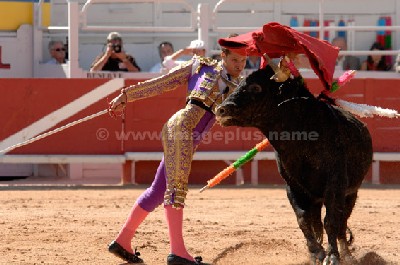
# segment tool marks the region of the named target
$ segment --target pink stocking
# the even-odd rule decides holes
[[[115,241],[121,245],[124,249],[131,253],[133,253],[133,251],[131,245],[131,241],[139,225],[142,223],[149,213],[143,209],[136,203],[135,203],[124,225],[118,235]]]
[[[169,231],[170,245],[170,252],[176,255],[189,260],[194,261],[193,257],[188,253],[184,244],[183,235],[183,209],[177,209],[172,207],[172,205],[168,205],[164,207],[165,209],[165,213],[168,227]]]

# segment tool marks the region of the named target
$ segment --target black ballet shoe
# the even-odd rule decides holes
[[[181,257],[174,254],[169,254],[167,258],[167,265],[210,265],[212,264],[204,263],[202,261],[202,257],[199,256],[194,258],[195,260],[196,261],[192,261]]]
[[[143,260],[137,256],[140,256],[140,253],[135,250],[135,251],[133,254],[124,249],[120,244],[115,241],[112,241],[108,247],[109,252],[129,263],[143,263]]]

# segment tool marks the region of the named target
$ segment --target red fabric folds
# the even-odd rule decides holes
[[[291,53],[297,54],[302,53],[308,57],[312,68],[324,85],[325,89],[329,90],[333,81],[333,75],[335,68],[336,59],[340,50],[326,41],[318,39],[297,31],[287,26],[272,21],[271,23],[265,24],[262,28],[255,31],[242,34],[236,37],[218,39],[218,43],[222,46],[233,50],[237,49],[246,50],[247,55],[257,55],[262,56],[265,52],[272,58],[277,58],[286,54]],[[264,67],[265,65],[260,66]]]

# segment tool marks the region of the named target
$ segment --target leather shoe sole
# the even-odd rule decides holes
[[[109,252],[129,263],[143,263],[143,260],[137,256],[140,256],[140,253],[135,251],[135,253],[133,254],[124,249],[120,244],[115,241],[112,241],[108,247]]]
[[[167,258],[167,265],[210,265],[212,264],[204,263],[202,262],[202,258],[200,257],[195,257],[195,261],[192,261],[181,257],[174,254],[169,254]]]

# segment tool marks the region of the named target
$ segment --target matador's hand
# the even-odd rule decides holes
[[[124,90],[122,90],[121,94],[120,94],[112,100],[109,104],[109,112],[121,111],[124,109],[127,102],[127,96]]]

